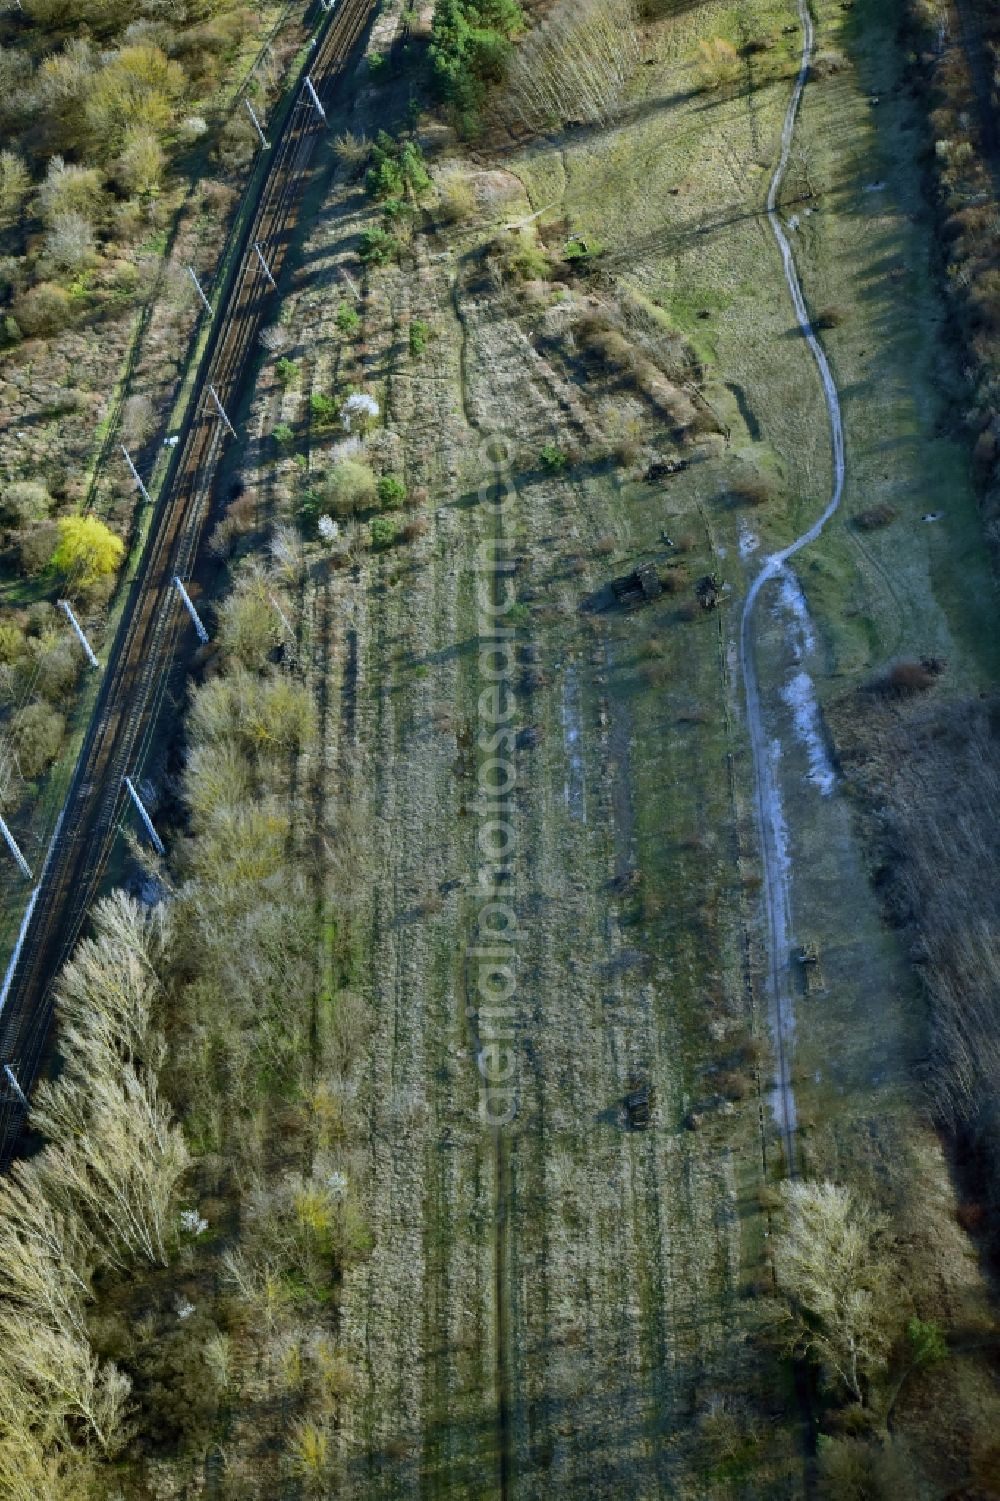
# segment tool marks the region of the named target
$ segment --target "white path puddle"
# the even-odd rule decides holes
[[[816,648],[816,641],[806,602],[795,574],[790,568],[782,571],[776,613],[784,616],[790,649],[796,668],[786,680],[781,690],[782,700],[791,712],[794,733],[806,752],[808,768],[807,779],[826,797],[831,794],[836,784],[836,775],[827,750],[814,683],[805,664]]]

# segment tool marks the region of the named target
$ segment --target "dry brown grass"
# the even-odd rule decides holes
[[[758,478],[747,478],[730,484],[728,491],[729,501],[734,508],[745,507],[757,508],[767,503],[770,498],[770,490],[766,483]]]

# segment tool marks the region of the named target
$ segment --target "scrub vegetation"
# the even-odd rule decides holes
[[[912,147],[943,125],[901,80],[940,61],[911,59],[881,8],[817,0],[816,47],[777,208],[841,394],[849,464],[842,513],[762,591],[753,639],[788,876],[793,1026],[775,1027],[761,898],[761,856],[738,655],[741,605],[763,559],[809,526],[830,494],[829,420],[764,210],[802,40],[795,9],[779,0],[689,5],[560,0],[547,11],[439,0],[431,16],[385,10],[332,117],[323,199],[292,253],[240,417],[228,498],[218,497],[199,606],[213,629],[194,661],[182,731],[166,732],[145,767],[168,857],[132,856],[129,894],[107,896],[56,986],[61,1060],[32,1104],[40,1147],[0,1184],[0,1333],[9,1358],[0,1419],[0,1488],[15,1498],[511,1497],[914,1498],[990,1494],[997,1484],[994,1296],[982,1250],[996,1246],[999,1062],[994,881],[998,670],[981,430],[989,344],[953,344],[933,241],[943,154]],[[518,932],[510,997],[486,1005],[481,976],[484,892]],[[5,671],[60,680],[51,605],[0,642]],[[112,535],[63,527],[45,545],[73,549],[94,590],[115,562]],[[62,710],[55,685],[20,731],[24,766],[43,765]],[[26,533],[48,525],[45,497],[21,480],[8,501]],[[483,816],[502,800],[511,832],[502,860],[484,856]],[[483,1087],[502,1058],[511,1116],[491,1125]],[[795,1106],[792,1125],[774,1115],[779,1052]]]
[[[77,744],[86,661],[57,602],[68,598],[95,649],[101,654],[116,610],[115,583],[143,531],[136,488],[118,447],[123,441],[152,490],[171,450],[162,447],[198,326],[198,301],[185,267],[192,264],[210,287],[222,244],[258,144],[243,98],[266,120],[302,32],[276,4],[253,8],[233,3],[66,5],[40,1],[7,8],[0,20],[0,399],[4,414],[0,438],[0,802],[31,859],[48,843]],[[16,898],[2,913],[5,935],[16,922]]]

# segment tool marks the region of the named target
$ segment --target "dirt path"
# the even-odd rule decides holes
[[[790,984],[791,939],[790,868],[785,827],[773,758],[770,753],[761,710],[759,684],[753,644],[753,620],[756,603],[764,587],[780,575],[791,558],[817,538],[841,504],[846,474],[844,435],[840,399],[828,359],[812,328],[791,245],[782,224],[778,201],[790,158],[795,127],[813,52],[814,28],[806,0],[797,0],[803,35],[801,64],[783,125],[780,156],[768,191],[767,216],[782,256],[784,274],[799,327],[819,370],[830,426],[833,463],[832,496],[818,518],[792,542],[767,557],[751,585],[742,612],[740,635],[740,661],[745,690],[748,729],[754,773],[756,812],[760,840],[768,946],[767,963],[770,1019],[777,1071],[771,1104],[784,1141],[788,1170],[794,1171],[797,1117],[789,1048],[794,1030],[794,1007]]]

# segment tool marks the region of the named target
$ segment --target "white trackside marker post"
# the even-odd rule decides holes
[[[232,436],[236,437],[236,432],[227,415],[222,405],[219,397],[213,384],[209,384],[208,389],[221,419]]]
[[[318,97],[310,76],[307,74],[304,81],[305,87],[309,94],[312,102],[325,124],[327,117]]]
[[[126,776],[124,782],[153,845],[158,854],[165,855],[165,848],[157,833],[136,789],[130,778]]]
[[[22,873],[28,881],[32,879],[31,869],[16,842],[5,820],[0,816],[0,831]]]
[[[151,498],[147,489],[139,474],[137,469],[126,447],[123,443],[120,447],[136,485],[146,501],[151,503]]]
[[[188,265],[187,269],[190,277],[207,312],[212,316],[213,312],[212,306],[208,299],[192,266]]]
[[[209,635],[199,616],[195,606],[179,576],[175,576],[173,582],[191,618],[200,641],[204,644],[208,642]]]
[[[267,280],[272,288],[276,288],[276,282],[265,258],[259,242],[254,241],[254,248],[261,267]]]
[[[88,641],[86,636],[75,615],[69,602],[64,599],[59,601],[59,605],[63,610],[83,649],[91,666],[98,669],[100,664]]]
[[[248,98],[244,100],[247,110],[260,138],[262,148],[269,149],[270,144],[266,137],[265,132]]]
[[[9,1064],[4,1064],[4,1073],[8,1081],[19,1100],[27,1110],[29,1107],[29,1103],[17,1080],[13,1070]]]

